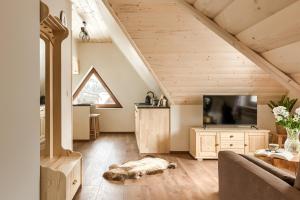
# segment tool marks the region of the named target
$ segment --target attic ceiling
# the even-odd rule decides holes
[[[135,44],[161,83],[166,89],[170,97],[175,104],[201,104],[202,95],[207,94],[250,94],[259,96],[259,100],[263,103],[270,99],[278,98],[281,95],[287,93],[287,90],[278,83],[267,73],[253,63],[247,58],[205,26],[175,0],[166,0],[162,1],[158,0],[149,1],[145,0],[109,0],[111,7]],[[202,1],[207,8],[205,12],[212,17],[218,16],[221,10],[225,8],[233,2],[228,0],[221,1],[217,0],[207,1]],[[221,4],[215,7],[208,4],[217,2]],[[199,2],[189,0],[199,7]]]
[[[76,40],[81,41],[79,37],[80,30],[83,25],[84,20],[87,24],[87,30],[90,36],[90,42],[111,42],[111,38],[107,27],[103,19],[102,15],[98,12],[97,7],[95,3],[95,1],[85,0],[71,0],[72,4],[72,30],[73,36]]]
[[[233,35],[237,37],[240,41],[259,54],[275,66],[288,75],[293,78],[296,82],[300,83],[300,58],[299,54],[300,50],[300,0],[233,0],[224,2],[216,0],[185,0],[190,4],[217,23],[221,27]]]

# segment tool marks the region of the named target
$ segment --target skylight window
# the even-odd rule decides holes
[[[91,68],[87,75],[83,80],[79,87],[76,91],[73,96],[73,104],[77,105],[88,104],[92,104],[96,105],[97,108],[122,108],[121,104],[119,102],[105,83],[98,73],[95,68]]]

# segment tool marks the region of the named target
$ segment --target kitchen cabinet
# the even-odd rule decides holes
[[[135,106],[135,133],[138,147],[140,153],[170,153],[170,109],[167,107],[141,107]]]

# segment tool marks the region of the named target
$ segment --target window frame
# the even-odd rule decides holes
[[[97,71],[94,67],[92,67],[87,74],[83,79],[73,95],[73,101],[79,95],[81,91],[89,80],[93,74],[94,74],[99,81],[103,86],[113,100],[114,102],[114,104],[94,104],[98,110],[98,108],[123,108],[122,106],[115,96],[109,88],[105,82],[101,77]]]

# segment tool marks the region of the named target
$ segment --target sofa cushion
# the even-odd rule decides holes
[[[298,169],[297,178],[296,176],[294,187],[298,189],[299,191],[300,189],[300,167],[298,167]]]
[[[294,186],[295,182],[295,177],[287,173],[280,169],[275,167],[268,163],[253,156],[245,155],[240,155],[242,156],[251,162],[262,168],[275,176],[279,178],[287,183],[292,186]],[[299,182],[300,184],[300,181]]]

